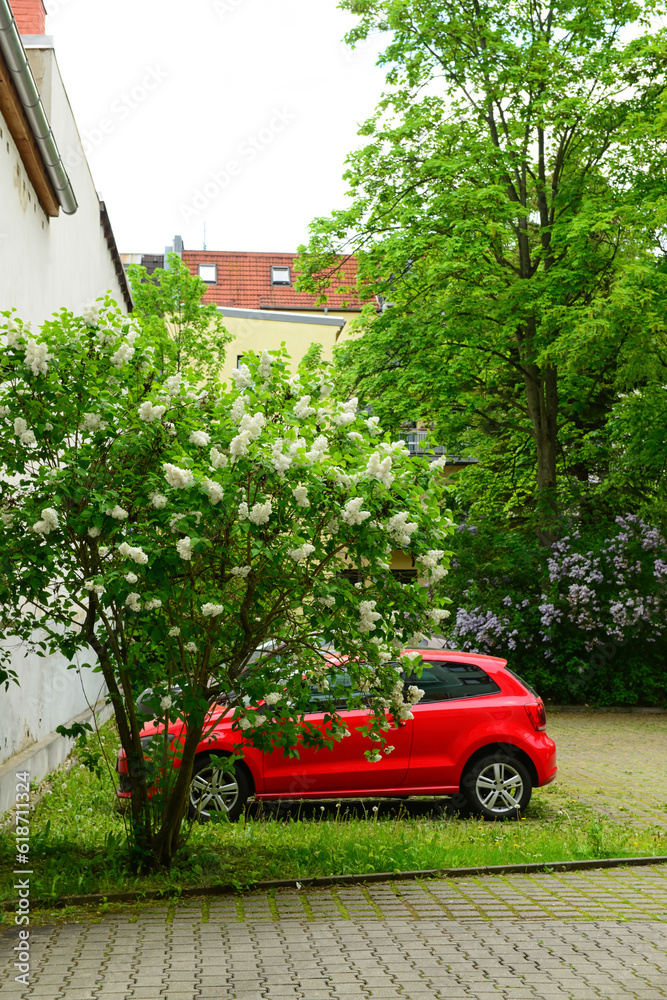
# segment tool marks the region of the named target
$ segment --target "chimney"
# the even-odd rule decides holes
[[[43,0],[11,0],[10,4],[17,24],[18,30],[21,35],[44,35],[46,30],[46,11]]]

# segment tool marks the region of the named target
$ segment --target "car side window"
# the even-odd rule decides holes
[[[441,661],[424,661],[420,679],[413,673],[406,681],[406,685],[414,684],[425,692],[419,704],[493,694],[500,692],[500,687],[476,664],[467,662]]]
[[[351,690],[352,686],[351,676],[348,673],[344,672],[335,675],[334,681],[331,686],[335,690],[329,690],[319,691],[316,685],[310,685],[310,711],[315,712],[326,711],[334,707],[338,710],[347,709],[347,702],[346,698],[340,696],[340,687],[344,688],[346,693],[357,694],[361,692]]]

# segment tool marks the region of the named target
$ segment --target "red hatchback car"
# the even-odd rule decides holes
[[[342,710],[340,714],[352,736],[335,744],[332,750],[300,747],[298,760],[278,750],[266,753],[246,744],[243,760],[227,770],[208,756],[231,754],[240,737],[231,727],[232,712],[225,706],[216,706],[211,715],[212,727],[198,749],[190,791],[190,813],[206,820],[213,812],[226,813],[230,820],[238,818],[250,797],[263,800],[393,796],[456,795],[461,793],[472,810],[487,819],[516,818],[526,809],[533,788],[551,782],[556,776],[556,746],[546,733],[546,714],[541,698],[499,658],[450,650],[422,650],[422,676],[406,676],[405,683],[418,685],[425,693],[412,710],[414,718],[386,733],[393,752],[370,764],[363,753],[374,745],[358,731],[366,722],[368,709]],[[120,774],[119,799],[130,798],[126,758],[121,750],[117,767]],[[306,719],[324,725],[324,712],[316,709],[324,696],[313,689],[313,711]],[[155,722],[143,728],[141,738],[147,742],[161,730]],[[184,722],[174,722],[168,728],[180,742],[184,739]]]

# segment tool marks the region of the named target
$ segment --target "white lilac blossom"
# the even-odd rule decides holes
[[[263,349],[258,370],[260,378],[265,379],[270,379],[272,372],[273,359],[266,350]]]
[[[272,513],[272,506],[271,501],[268,501],[263,504],[259,503],[254,504],[248,515],[248,519],[253,523],[257,525],[268,523],[270,516]]]
[[[307,508],[311,505],[309,500],[306,487],[302,486],[297,486],[292,492],[298,506],[303,508]]]
[[[374,452],[369,458],[366,470],[367,477],[372,480],[376,480],[380,482],[389,489],[393,483],[395,478],[391,471],[392,465],[392,458],[389,454],[382,460],[379,452]]]
[[[297,418],[305,419],[315,414],[316,409],[309,405],[311,399],[310,395],[303,395],[294,406],[294,413]]]
[[[141,609],[140,596],[137,592],[132,592],[126,598],[125,603],[132,611],[139,612]]]
[[[163,405],[154,406],[150,401],[145,401],[140,406],[138,410],[138,414],[141,420],[145,422],[152,422],[161,418],[166,413],[167,407]]]
[[[190,487],[194,481],[193,473],[188,469],[183,469],[166,462],[163,466],[166,480],[171,487],[182,489]]]
[[[224,492],[222,487],[217,483],[209,479],[204,479],[201,483],[201,487],[207,494],[211,502],[214,506],[220,503],[224,497]]]
[[[105,591],[104,585],[96,584],[94,580],[86,580],[83,585],[85,590],[90,592],[94,592],[97,596],[101,596]]]
[[[429,616],[430,618],[436,626],[451,615],[450,611],[446,609],[438,609],[434,608],[429,611]]]
[[[370,753],[367,751],[366,753],[368,761],[372,763],[378,762],[382,760],[382,755],[378,752]]]
[[[251,565],[246,565],[244,566],[238,566],[230,568],[230,574],[235,577],[246,578],[249,574],[251,570]]]
[[[97,326],[99,322],[100,310],[96,304],[89,304],[82,307],[80,311],[81,316],[88,325],[93,326]]]
[[[9,528],[13,527],[15,514],[13,513],[7,512],[0,514],[0,521],[5,528]]]
[[[375,622],[383,617],[381,614],[373,610],[376,606],[376,601],[361,601],[359,605],[359,613],[360,617],[359,630],[363,632],[367,632],[374,631],[376,627]]]
[[[358,525],[371,516],[370,511],[362,510],[363,498],[351,498],[341,510],[341,519],[347,524],[351,526]]]
[[[123,520],[127,519],[129,515],[127,510],[126,510],[117,504],[110,510],[107,510],[107,513],[113,518],[119,520]]]
[[[165,386],[168,392],[173,395],[177,394],[180,390],[183,380],[183,376],[179,373],[166,379]]]
[[[210,443],[210,434],[204,431],[193,431],[188,438],[189,442],[199,447],[207,447]]]
[[[59,525],[59,520],[58,513],[52,508],[46,508],[41,510],[41,518],[33,525],[32,529],[35,533],[42,534],[48,534],[53,531],[58,529]]]
[[[335,425],[341,427],[353,423],[356,418],[356,413],[358,405],[358,399],[354,396],[352,399],[337,406],[337,411],[332,416],[332,420]]]
[[[249,515],[249,507],[247,502],[243,501],[238,505],[238,516],[239,520],[243,521],[248,519]]]
[[[134,347],[129,343],[126,342],[121,344],[115,353],[110,358],[111,362],[115,367],[120,368],[127,362],[131,360],[134,355]]]
[[[144,606],[146,611],[148,611],[160,608],[162,605],[162,600],[158,598],[155,598],[147,600]]]
[[[160,707],[161,711],[166,712],[171,708],[173,703],[171,695],[166,695],[161,698],[160,703]]]
[[[391,517],[387,523],[386,530],[390,537],[398,547],[404,547],[410,544],[412,534],[418,530],[418,524],[409,521],[409,514],[406,512],[401,512]]]
[[[216,617],[224,612],[224,605],[209,603],[207,603],[202,606],[202,615],[209,617]]]
[[[191,546],[191,540],[189,536],[187,536],[177,541],[176,548],[179,555],[184,561],[189,561],[192,559],[193,553]]]
[[[28,429],[27,421],[23,418],[19,417],[14,419],[14,434],[19,437],[21,444],[28,446],[36,443],[36,438],[34,432]]]
[[[231,376],[235,383],[236,389],[240,391],[252,384],[252,378],[248,365],[242,364],[231,372]]]
[[[107,425],[103,420],[101,414],[90,412],[83,413],[82,427],[87,431],[94,432],[105,429]]]
[[[379,417],[375,416],[371,416],[364,421],[367,428],[371,434],[376,434],[380,432],[379,423]]]
[[[414,716],[409,706],[402,706],[399,710],[399,717],[400,721],[409,721],[414,719]]]
[[[363,442],[363,435],[356,431],[352,431],[347,433],[347,438],[355,443]]]
[[[305,543],[297,548],[288,550],[288,555],[297,563],[306,560],[315,550],[315,546],[309,543]]]
[[[212,447],[210,451],[210,464],[215,469],[227,467],[229,461],[227,456],[221,452],[216,447]]]
[[[163,495],[158,492],[154,492],[150,494],[149,499],[153,507],[157,509],[164,509],[167,505],[167,497]]]
[[[229,448],[230,454],[235,457],[247,456],[249,444],[260,436],[263,427],[265,423],[264,415],[258,411],[254,415],[244,414],[239,425],[239,433],[231,440]]]
[[[100,537],[101,531],[97,526],[93,526],[88,529],[87,533],[90,538],[95,538]]]
[[[415,557],[415,561],[424,568],[425,572],[418,574],[418,583],[422,586],[434,585],[447,574],[447,569],[440,564],[445,555],[444,550],[428,550],[426,554],[421,554]]]
[[[197,653],[197,646],[195,642],[191,641],[186,643],[184,647],[187,652],[193,653]]]
[[[171,637],[176,637],[180,635],[181,631],[180,627],[176,626],[173,627],[168,630],[168,635]]]
[[[128,572],[125,576],[125,580],[132,585],[137,582],[138,578],[136,574],[132,572]]]
[[[416,704],[423,698],[425,693],[424,690],[419,688],[415,685],[409,685],[407,692],[407,699],[412,705]]]
[[[328,450],[329,444],[327,438],[323,435],[318,435],[313,442],[311,449],[306,454],[307,460],[312,464],[320,462]]]
[[[281,692],[270,692],[264,696],[264,701],[267,705],[272,706],[276,704],[281,700],[282,696]]]
[[[432,461],[429,466],[429,471],[434,472],[438,471],[446,467],[447,463],[447,457],[443,454],[438,458]]]
[[[334,607],[336,602],[335,597],[331,596],[317,598],[317,603],[329,608]]]
[[[49,370],[47,362],[51,360],[49,349],[47,344],[39,344],[31,338],[26,345],[25,352],[25,363],[34,375],[47,375]]]
[[[288,454],[283,454],[283,439],[278,439],[273,442],[271,449],[271,463],[279,478],[284,479],[286,472],[292,464],[293,460],[292,456]]]
[[[118,547],[118,552],[121,557],[130,559],[138,564],[146,564],[148,561],[148,557],[141,547],[137,546],[130,546],[127,542],[123,542]],[[99,553],[102,553],[101,548]]]
[[[246,412],[246,406],[250,401],[249,397],[243,395],[239,395],[234,402],[230,410],[230,418],[236,423],[240,421]]]

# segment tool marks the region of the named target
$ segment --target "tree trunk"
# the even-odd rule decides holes
[[[551,546],[558,536],[557,461],[558,399],[557,368],[551,364],[540,369],[537,365],[529,364],[525,366],[524,380],[528,413],[530,418],[532,435],[535,442],[537,459],[537,497],[539,507],[537,533],[540,544],[546,547]]]

